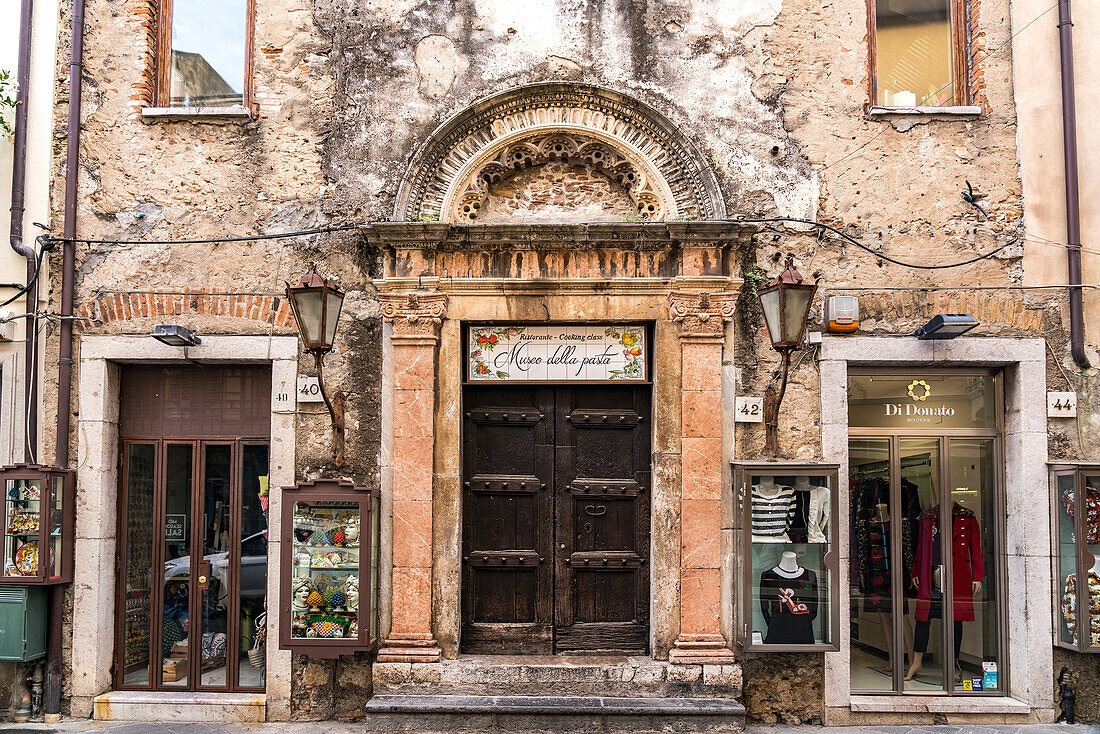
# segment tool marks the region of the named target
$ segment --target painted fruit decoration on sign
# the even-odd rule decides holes
[[[645,325],[603,325],[473,325],[468,332],[468,380],[473,381],[564,382],[644,381],[648,378]]]

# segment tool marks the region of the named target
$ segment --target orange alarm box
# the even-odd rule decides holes
[[[854,296],[831,296],[826,299],[825,316],[825,329],[831,333],[851,333],[857,331],[859,327],[859,305],[858,298]]]

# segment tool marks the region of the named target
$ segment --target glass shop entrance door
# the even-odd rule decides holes
[[[1005,677],[1003,609],[1000,553],[1003,519],[1000,441],[1000,380],[990,373],[925,372],[852,374],[849,379],[849,549],[852,692],[866,693],[957,694],[1003,693]]]

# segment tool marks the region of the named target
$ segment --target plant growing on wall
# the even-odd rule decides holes
[[[11,77],[11,73],[5,69],[0,69],[0,129],[5,137],[10,138],[14,136],[13,115],[17,103],[16,98],[16,83]]]

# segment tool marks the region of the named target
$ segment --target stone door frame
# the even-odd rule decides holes
[[[385,574],[380,603],[382,637],[387,639],[379,662],[430,662],[457,657],[461,620],[461,425],[463,361],[462,324],[468,321],[653,322],[653,400],[650,603],[650,647],[653,657],[688,663],[732,663],[730,618],[721,611],[732,607],[728,569],[721,568],[733,541],[722,528],[720,505],[728,485],[732,424],[723,418],[723,360],[732,357],[732,330],[729,326],[738,279],[705,275],[691,277],[616,279],[563,278],[552,281],[488,278],[389,277],[376,281],[387,323],[383,353],[383,518],[394,518],[383,532],[392,555],[382,561],[394,574]],[[399,506],[411,476],[401,449],[429,436],[431,468],[430,538],[410,533]],[[426,345],[436,355],[429,379],[435,395],[417,395],[408,385],[423,384],[421,372],[410,378],[409,361],[419,364],[430,356],[414,350]],[[428,435],[409,436],[406,416],[421,411],[409,406],[430,399],[433,408]],[[418,621],[407,616],[409,598],[431,618]],[[680,456],[692,452],[686,484]],[[408,587],[393,589],[411,580],[422,585],[411,594]],[[427,562],[406,571],[401,565],[419,560]],[[425,571],[430,577],[429,588],[419,579]],[[432,312],[429,303],[444,303],[443,307]]]
[[[165,345],[147,336],[89,335],[80,340],[78,387],[79,403],[77,488],[70,689],[72,716],[90,716],[96,697],[112,690],[110,668],[113,663],[119,448],[120,363],[239,363],[272,365],[272,393],[269,464],[270,488],[268,564],[268,610],[279,610],[281,488],[295,483],[295,393],[298,364],[298,340],[296,336],[204,336],[200,345],[184,349]],[[264,698],[267,720],[290,720],[291,653],[269,643],[267,650],[265,694],[243,694],[246,699]],[[213,705],[242,700],[242,694],[205,693],[201,694],[160,691],[148,694],[167,704],[181,697]],[[278,640],[279,614],[268,614],[268,640]],[[280,393],[291,397],[280,402]]]

